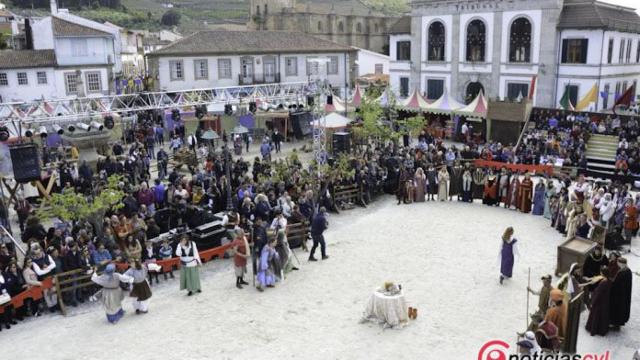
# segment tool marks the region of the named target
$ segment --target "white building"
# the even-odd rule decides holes
[[[349,56],[355,57],[356,51],[352,48],[317,38],[301,33],[274,31],[201,31],[173,43],[160,50],[147,54],[147,60],[150,73],[157,78],[155,83],[158,90],[173,91],[190,89],[286,82],[305,82],[311,80],[325,80],[338,89],[344,89],[345,84],[349,84]]]
[[[633,9],[603,3],[593,0],[514,0],[510,1],[488,0],[457,0],[411,1],[412,10],[410,18],[401,19],[392,29],[390,48],[391,60],[390,70],[392,87],[399,93],[406,94],[412,88],[418,88],[430,99],[438,98],[446,88],[459,100],[470,100],[482,89],[492,98],[516,98],[521,94],[527,97],[534,77],[536,82],[536,90],[533,95],[534,105],[557,108],[566,88],[574,105],[588,93],[595,85],[598,91],[610,94],[603,97],[598,96],[597,109],[611,107],[615,93],[619,94],[636,81],[640,72],[640,18]],[[590,104],[589,109],[596,110],[596,104]]]
[[[144,55],[143,44],[144,32],[133,30],[123,28],[108,22],[103,24],[118,30],[120,34],[121,46],[121,50],[122,74],[125,79],[131,76],[136,76],[145,74],[146,70]]]
[[[52,50],[6,50],[0,52],[0,102],[9,102],[26,101],[45,98],[53,98],[58,97],[59,93],[56,85],[55,76],[55,70],[57,66],[55,52]]]
[[[179,40],[183,37],[181,35],[171,31],[167,30],[162,30],[155,32],[143,31],[143,49],[145,55],[151,52],[159,50],[175,41]]]
[[[356,76],[359,77],[370,74],[383,75],[388,75],[389,71],[390,57],[379,53],[368,50],[355,47],[351,47],[357,51],[357,63],[355,67],[357,72]]]

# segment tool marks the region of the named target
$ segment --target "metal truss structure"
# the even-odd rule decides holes
[[[246,104],[252,101],[271,103],[280,103],[289,102],[302,103],[307,95],[313,95],[307,82],[295,82],[291,83],[283,83],[184,90],[171,92],[147,92],[131,94],[52,100],[40,100],[29,102],[0,103],[0,125],[14,124],[18,121],[22,126],[29,125],[50,125],[67,122],[87,120],[96,115],[120,114],[125,115],[140,111],[191,107],[199,105],[218,104],[229,104],[233,105]]]

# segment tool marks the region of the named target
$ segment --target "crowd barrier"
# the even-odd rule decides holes
[[[9,303],[0,306],[0,314],[4,313],[6,307],[11,306],[15,309],[22,307],[27,299],[31,299],[35,301],[42,299],[44,290],[54,288],[58,296],[58,303],[63,314],[66,315],[66,308],[62,294],[66,292],[93,285],[90,274],[82,274],[84,270],[79,269],[57,274],[52,277],[47,278],[42,281],[43,286],[34,286],[24,291],[13,297]],[[222,258],[226,251],[233,245],[230,243],[212,249],[204,250],[199,252],[201,260],[204,264],[216,258]],[[179,257],[174,257],[169,259],[156,261],[156,264],[162,267],[162,272],[168,272],[174,269],[179,269],[181,264]],[[116,267],[119,271],[124,271],[129,268],[129,263],[115,263]]]
[[[512,171],[519,172],[544,173],[551,177],[554,173],[554,167],[550,165],[537,165],[515,164],[505,163],[501,162],[484,160],[480,159],[476,159],[474,163],[476,167],[489,167],[495,169],[500,169],[504,167]]]

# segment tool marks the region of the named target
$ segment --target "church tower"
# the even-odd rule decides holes
[[[295,8],[296,4],[296,0],[250,0],[250,16],[248,28],[252,30],[283,30],[276,27],[275,24],[274,17],[284,12],[292,12]]]

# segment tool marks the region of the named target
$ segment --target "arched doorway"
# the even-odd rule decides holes
[[[465,103],[468,104],[472,102],[477,96],[480,92],[480,90],[484,92],[484,88],[482,84],[479,82],[472,82],[467,85],[465,96]]]

